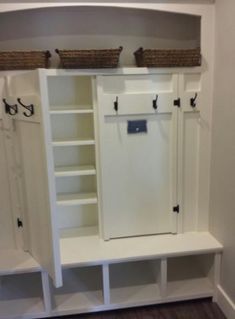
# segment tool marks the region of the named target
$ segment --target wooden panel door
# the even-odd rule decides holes
[[[177,76],[171,75],[153,75],[142,78],[143,85],[138,77],[129,76],[114,79],[115,86],[111,88],[112,82],[112,77],[98,77],[98,106],[100,135],[101,191],[101,207],[105,239],[122,237],[163,233],[176,233],[176,215],[173,211],[173,207],[176,203],[176,179],[177,117],[177,107],[172,105],[177,96]],[[146,126],[145,132],[139,132],[138,124]],[[115,101],[118,101],[118,111],[113,112]],[[137,132],[132,132],[128,125],[132,127],[137,125]],[[142,90],[140,94],[138,86],[134,87],[137,80]],[[157,108],[153,107],[157,96]]]
[[[179,136],[178,167],[179,171],[178,176],[178,193],[181,210],[179,224],[179,228],[182,232],[191,231],[196,231],[197,229],[199,206],[198,208],[199,198],[199,188],[200,158],[202,150],[200,144],[200,136],[202,127],[206,128],[206,123],[203,123],[201,119],[202,97],[202,77],[201,73],[189,73],[179,75],[179,94],[181,98],[181,106],[179,109],[179,113],[178,120],[179,118],[178,131]],[[208,183],[205,178],[203,181],[204,187]],[[205,157],[206,152],[204,149],[203,153]],[[204,189],[204,195],[206,195],[206,191]]]
[[[15,148],[20,158],[19,167],[20,172],[24,189],[24,195],[25,211],[23,223],[28,239],[28,249],[31,254],[49,274],[53,280],[56,287],[62,286],[62,278],[59,248],[59,237],[57,224],[56,207],[56,195],[54,183],[54,176],[53,159],[51,143],[49,113],[47,109],[47,103],[44,102],[46,92],[46,78],[42,70],[27,73],[20,75],[11,76],[8,81],[9,93],[9,99],[13,100],[18,106],[18,113],[16,117],[13,116],[15,137]],[[22,105],[28,106],[33,104],[33,115],[30,108],[26,108]]]

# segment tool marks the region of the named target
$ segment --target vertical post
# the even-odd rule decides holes
[[[43,292],[43,296],[45,311],[48,314],[50,314],[52,308],[51,295],[50,288],[49,277],[47,273],[48,272],[43,271],[41,272],[42,286]]]
[[[161,276],[160,285],[161,295],[162,299],[165,299],[167,295],[167,258],[162,258],[161,261],[161,270],[160,272]]]
[[[220,282],[220,278],[221,264],[221,260],[222,254],[220,253],[216,253],[214,257],[214,287],[213,302],[217,302],[218,294],[218,286]]]
[[[103,291],[104,303],[105,305],[109,305],[110,303],[110,285],[109,270],[109,266],[108,264],[104,264],[102,267],[103,277]]]

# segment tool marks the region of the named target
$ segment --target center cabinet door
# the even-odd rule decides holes
[[[174,100],[177,99],[177,75],[167,74],[155,74],[157,75],[119,76],[106,76],[98,77],[98,116],[100,135],[99,134],[101,177],[100,175],[101,203],[101,209],[103,224],[104,239],[163,233],[175,233],[177,219],[173,209],[177,202],[176,191],[177,178],[176,174],[177,170],[177,108],[174,104]]]
[[[24,189],[24,205],[23,228],[25,234],[26,232],[28,250],[31,254],[48,273],[53,280],[55,286],[58,287],[62,285],[62,276],[59,247],[59,237],[57,225],[56,208],[56,195],[54,181],[53,154],[52,154],[50,126],[47,98],[46,79],[45,73],[41,70],[8,77],[8,95],[6,98],[9,103],[13,105],[17,105],[18,111],[16,115],[8,116],[14,123],[14,152],[15,157],[20,157],[18,169],[22,177],[22,186]]]

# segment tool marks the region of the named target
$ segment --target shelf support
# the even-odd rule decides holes
[[[167,295],[167,258],[162,258],[161,261],[160,272],[161,276],[160,281],[160,291],[162,299],[165,299]]]
[[[47,273],[48,272],[42,271],[41,274],[42,285],[43,293],[43,298],[45,310],[46,314],[50,314],[52,309],[51,294],[51,290],[49,281],[49,277]]]
[[[221,263],[222,255],[221,253],[220,253],[216,253],[214,257],[214,289],[213,298],[213,302],[217,302],[218,298],[218,286],[220,282]]]
[[[108,264],[104,264],[102,267],[103,277],[103,290],[104,304],[106,305],[110,305],[110,287],[109,270],[109,266]]]

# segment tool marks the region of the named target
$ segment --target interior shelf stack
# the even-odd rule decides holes
[[[92,77],[86,76],[67,76],[53,77],[48,77],[48,89],[51,124],[52,144],[54,156],[55,178],[60,229],[76,228],[97,225],[98,216],[97,207],[97,195],[96,178],[95,155],[94,116],[92,85]]]

